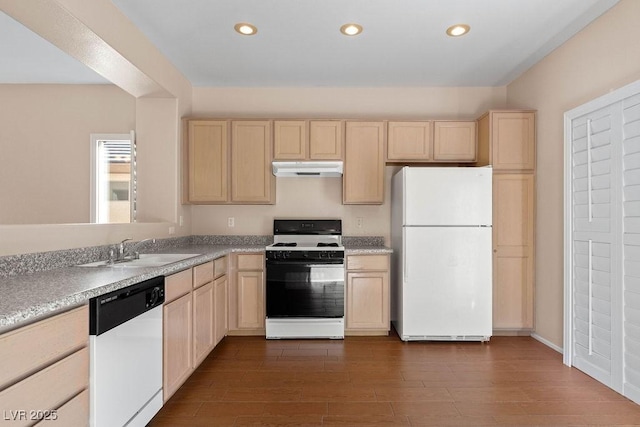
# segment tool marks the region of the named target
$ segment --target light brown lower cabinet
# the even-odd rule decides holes
[[[0,409],[4,410],[3,421],[12,426],[23,426],[34,425],[38,419],[61,425],[89,425],[89,351],[88,347],[89,331],[88,306],[84,306],[0,335]],[[65,420],[72,421],[67,424]]]
[[[264,303],[264,272],[258,271],[238,271],[237,276],[238,302],[238,328],[243,329],[257,329],[264,328],[265,324]]]
[[[165,402],[172,396],[226,334],[227,315],[226,304],[226,269],[227,256],[169,276],[165,280],[165,302],[163,314],[163,330],[164,336],[163,389]]]
[[[188,293],[165,305],[163,312],[164,347],[163,378],[163,390],[165,403],[172,396],[191,374],[193,370],[192,341],[193,315],[192,294]]]
[[[209,282],[193,291],[194,325],[193,344],[194,350],[194,367],[199,365],[206,357],[215,345],[214,291],[213,282]]]
[[[232,270],[233,282],[230,287],[229,302],[229,335],[265,335],[265,292],[264,253],[242,253],[232,255]]]
[[[529,173],[508,173],[504,174],[494,174],[493,183],[493,241],[494,249],[493,264],[494,276],[493,299],[493,322],[494,334],[524,331],[530,331],[533,327],[534,287],[534,175]]]
[[[48,417],[51,419],[44,419],[36,424],[36,426],[49,426],[53,425],[66,426],[75,426],[79,427],[88,425],[90,413],[89,410],[89,390],[86,389],[56,410],[55,415]],[[55,416],[55,421],[53,418]]]
[[[194,321],[193,330],[193,346],[194,368],[200,364],[213,348],[215,344],[215,324],[214,311],[215,307],[213,286],[214,268],[214,261],[210,262],[193,267],[193,307],[194,311],[193,316]]]
[[[228,284],[227,275],[220,277],[213,282],[215,307],[214,313],[215,317],[215,346],[227,335],[228,329]]]
[[[390,303],[389,274],[389,255],[347,255],[346,287],[345,334],[350,335],[388,335],[390,328],[390,322],[389,307]]]

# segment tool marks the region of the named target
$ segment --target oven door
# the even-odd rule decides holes
[[[266,260],[266,318],[287,318],[291,317],[304,318],[344,318],[344,260],[307,261],[281,260]]]

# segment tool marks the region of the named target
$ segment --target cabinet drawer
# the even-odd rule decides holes
[[[22,378],[44,367],[70,353],[88,344],[89,326],[88,305],[73,310],[16,330],[0,336],[0,385],[1,389]],[[14,408],[23,408],[23,405],[19,405]],[[9,406],[0,405],[0,407],[9,408]]]
[[[256,270],[263,271],[264,258],[264,254],[239,254],[237,260],[237,266],[238,270]]]
[[[36,426],[48,426],[52,425],[69,426],[83,426],[88,425],[89,419],[89,390],[85,390],[79,394],[56,410],[55,414],[55,418],[46,419],[36,424]]]
[[[193,281],[194,289],[212,281],[214,274],[213,261],[193,267],[193,275],[194,273]]]
[[[384,271],[388,270],[389,266],[389,257],[386,255],[351,255],[347,257],[347,270],[379,270]]]
[[[192,288],[192,269],[188,269],[165,278],[165,305],[181,296],[190,292]]]
[[[0,393],[0,408],[4,408],[16,410],[26,410],[27,416],[25,420],[18,420],[10,425],[31,425],[34,421],[29,419],[30,411],[44,411],[58,408],[72,397],[89,386],[89,351],[86,347],[14,385]]]
[[[214,265],[214,278],[217,278],[225,274],[226,274],[227,270],[227,258],[228,257],[224,256],[213,261]]]

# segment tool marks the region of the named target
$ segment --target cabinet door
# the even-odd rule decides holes
[[[308,157],[307,148],[308,144],[307,131],[307,126],[306,121],[301,120],[299,121],[274,121],[274,160],[304,160]]]
[[[388,122],[388,129],[387,160],[395,161],[423,162],[432,160],[432,122]]]
[[[534,178],[532,174],[494,174],[493,233],[494,257],[494,306],[493,329],[521,330],[533,328],[533,281],[534,255],[533,250],[534,228]]]
[[[192,317],[193,313],[192,304],[192,295],[189,293],[164,306],[163,311],[163,383],[164,401],[167,401],[190,375],[193,369],[192,346]]]
[[[275,178],[272,173],[271,166],[272,153],[271,148],[271,126],[269,121],[233,121],[232,126],[231,151],[231,199],[232,203],[265,204],[275,203]]]
[[[214,281],[214,294],[215,308],[214,312],[215,318],[215,344],[219,343],[227,334],[228,328],[227,300],[228,288],[228,281],[226,275],[219,278]]]
[[[214,278],[217,278],[227,273],[227,268],[228,258],[229,257],[225,256],[214,260]]]
[[[388,273],[384,272],[349,272],[347,275],[347,286],[346,329],[389,329],[389,288]]]
[[[472,162],[476,160],[476,122],[454,121],[436,121],[434,124],[434,160],[439,161]]]
[[[310,122],[310,143],[309,158],[312,160],[343,160],[343,121],[319,121],[315,120]]]
[[[227,166],[228,162],[227,149],[228,145],[226,121],[190,120],[188,126],[188,200],[193,203],[224,202],[228,201],[228,175]]]
[[[493,169],[497,171],[502,170],[529,170],[533,171],[535,167],[535,113],[531,112],[491,112],[491,148]]]
[[[214,297],[214,291],[213,282],[210,282],[193,291],[193,307],[194,311],[193,330],[193,344],[194,368],[200,364],[213,348],[215,344],[215,338]]]
[[[261,271],[239,271],[237,274],[237,317],[238,315],[237,325],[239,329],[257,329],[264,328],[265,317],[264,310],[264,273]]]
[[[345,159],[343,181],[343,204],[382,204],[384,200],[384,124],[380,122],[346,122]]]

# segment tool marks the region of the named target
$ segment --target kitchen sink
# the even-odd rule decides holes
[[[138,259],[128,259],[111,263],[107,261],[100,261],[78,265],[80,267],[124,267],[128,268],[159,267],[201,255],[202,254],[140,254]]]

